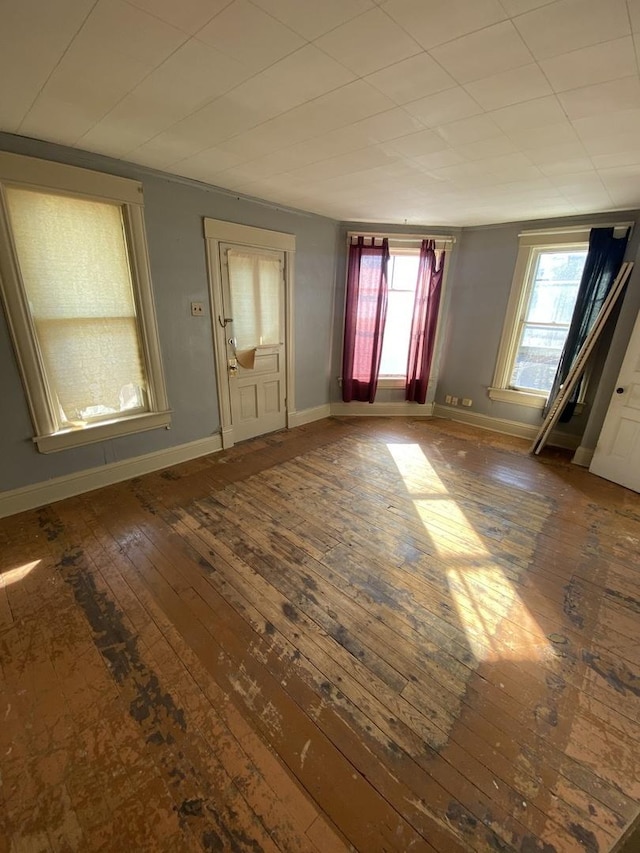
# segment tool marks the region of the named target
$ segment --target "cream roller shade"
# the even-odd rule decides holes
[[[6,187],[6,198],[19,265],[50,388],[59,403],[61,423],[111,417],[146,410],[146,378],[141,350],[121,205],[94,201],[14,187]]]
[[[237,347],[241,349],[264,345],[278,344],[283,340],[281,324],[282,286],[282,273],[279,259],[271,255],[254,252],[230,249],[227,254],[233,318],[234,323],[233,328]]]

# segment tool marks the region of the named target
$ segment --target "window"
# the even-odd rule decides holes
[[[2,154],[0,158],[0,182],[2,191],[0,279],[9,322],[36,433],[34,440],[44,453],[125,434],[168,425],[170,421],[162,370],[146,250],[140,185],[135,182],[18,155]]]
[[[420,256],[418,248],[401,250],[391,248],[387,272],[388,292],[388,300],[381,359],[379,387],[399,385],[405,386],[411,328]]]
[[[542,409],[552,385],[571,320],[588,248],[588,229],[541,234],[530,233],[521,235],[520,246],[493,385],[489,390],[490,397],[496,401],[511,402]]]

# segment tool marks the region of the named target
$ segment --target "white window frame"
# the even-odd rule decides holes
[[[495,401],[511,403],[540,410],[544,409],[548,395],[543,392],[537,393],[512,389],[509,386],[519,343],[521,321],[527,308],[533,283],[535,264],[540,253],[546,250],[553,251],[582,251],[588,248],[591,228],[601,226],[590,225],[571,228],[522,232],[519,236],[519,247],[493,380],[488,390],[489,398]],[[608,227],[614,227],[616,236],[622,235],[630,223],[608,223]],[[578,407],[578,412],[582,407],[582,399]]]
[[[35,433],[33,440],[40,452],[48,453],[156,428],[169,428],[171,420],[164,377],[150,273],[143,213],[142,185],[135,181],[49,161],[0,151],[0,289]],[[148,387],[148,411],[73,427],[61,426],[41,355],[20,271],[14,242],[10,227],[4,190],[5,186],[25,187],[92,200],[114,202],[123,206],[135,303]]]

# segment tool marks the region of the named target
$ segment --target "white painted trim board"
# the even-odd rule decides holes
[[[163,450],[89,469],[13,490],[0,492],[0,518],[45,505],[99,488],[169,467],[196,458],[220,451],[222,447],[220,435],[212,436]]]

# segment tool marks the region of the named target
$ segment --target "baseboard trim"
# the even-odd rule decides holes
[[[330,404],[330,412],[331,416],[384,417],[395,416],[424,418],[433,416],[433,403],[419,404],[409,402],[389,403],[375,403],[371,404],[356,402],[345,403],[340,402]]]
[[[328,418],[331,414],[331,409],[329,403],[299,411],[295,411],[289,412],[288,419],[288,427],[292,428],[304,425],[321,419]]]
[[[472,411],[464,410],[436,403],[434,407],[434,416],[459,422],[507,435],[519,437],[533,441],[538,433],[540,427],[515,421],[493,417]],[[558,447],[575,451],[578,447],[580,436],[564,433],[556,430],[551,433],[548,444]]]
[[[587,468],[590,466],[595,450],[590,448],[586,448],[581,445],[576,450],[571,463]]]
[[[35,508],[155,471],[196,458],[220,451],[222,447],[220,434],[129,459],[116,462],[9,491],[0,492],[0,518]]]

